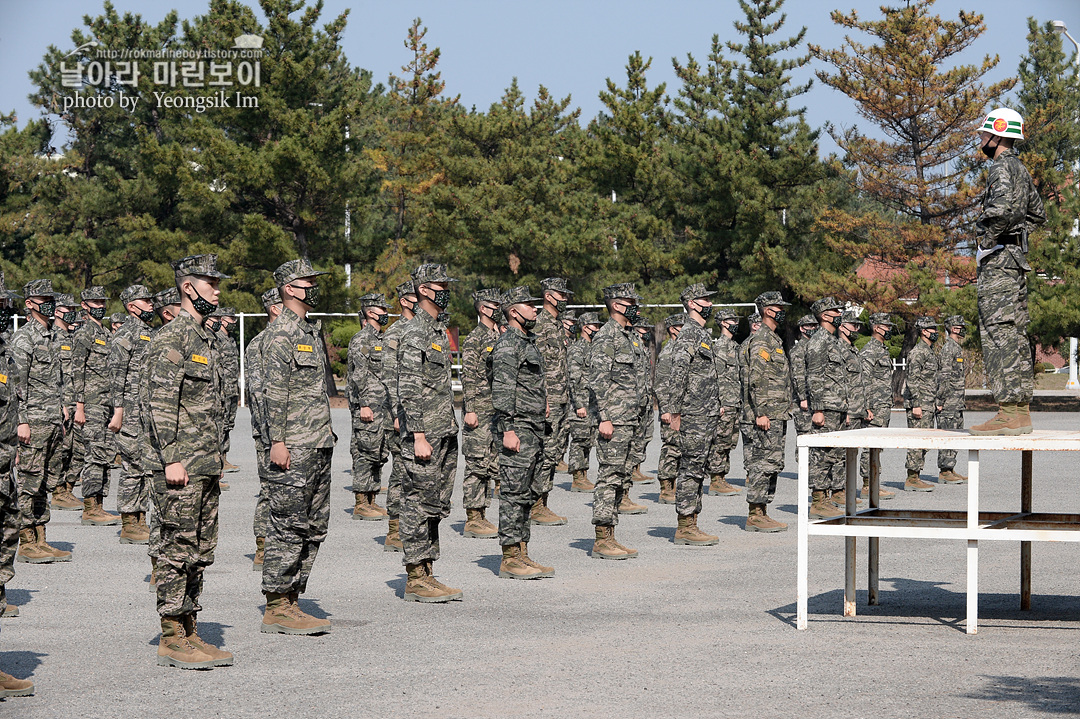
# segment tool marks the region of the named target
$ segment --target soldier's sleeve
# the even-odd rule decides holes
[[[764,365],[764,360],[757,352],[753,336],[746,345],[743,361],[747,387],[746,395],[750,408],[751,413],[755,419],[767,414],[764,408],[767,398],[767,376]]]
[[[582,347],[578,342],[567,348],[568,388],[570,407],[571,411],[586,407],[588,403],[588,397],[585,384]]]
[[[254,412],[254,403],[261,380],[261,361],[259,344],[261,344],[261,333],[251,340],[245,349],[245,397],[247,406]]]
[[[398,354],[398,367],[397,392],[400,404],[403,409],[408,431],[414,433],[426,433],[424,410],[424,347],[420,344],[419,339],[407,333],[400,338]]]
[[[805,356],[806,344],[809,340],[807,339],[795,347],[790,355],[791,363],[790,369],[791,373],[791,379],[796,396],[801,400],[807,399],[806,372]]]
[[[811,341],[808,345],[805,353],[806,379],[806,399],[809,411],[814,412],[821,411],[824,407],[824,401],[827,394],[825,365],[827,361],[825,344]]]
[[[1030,229],[1040,226],[1046,223],[1047,219],[1045,210],[1042,199],[1029,176],[1028,179],[1029,190],[1028,194],[1029,200],[1025,220]]]
[[[658,411],[662,414],[670,413],[669,404],[669,395],[670,361],[671,347],[665,346],[661,351],[658,357],[655,369],[654,378],[654,393],[656,397]]]
[[[462,345],[462,361],[461,377],[463,397],[462,408],[463,414],[474,411],[473,405],[478,400],[482,383],[486,382],[486,369],[481,347],[474,330],[465,340]]]
[[[907,383],[913,407],[918,407],[928,409],[933,400],[933,396],[928,403],[925,373],[925,363],[919,351],[911,351],[908,356]]]
[[[290,378],[292,367],[292,354],[293,344],[288,337],[282,334],[275,333],[268,336],[264,344],[264,364],[263,368],[264,384],[263,393],[266,424],[269,432],[269,442],[284,442],[286,437],[288,409],[291,389]]]
[[[184,374],[185,349],[169,338],[158,335],[154,338],[148,351],[145,380],[147,384],[146,392],[149,426],[157,440],[162,463],[167,464],[184,461],[185,453],[177,437],[179,422],[181,387]]]
[[[17,372],[17,376],[14,383],[18,400],[18,424],[29,424],[27,402],[29,395],[29,379],[33,358],[33,347],[27,334],[23,332],[13,335],[11,346],[11,356]]]
[[[364,394],[364,389],[367,385],[369,371],[366,358],[362,356],[364,349],[361,337],[362,329],[349,342],[347,358],[346,395],[350,410],[355,411],[366,405],[363,400]]]
[[[596,396],[600,422],[610,421],[610,409],[613,403],[612,395],[614,387],[610,377],[612,365],[614,360],[614,347],[609,336],[596,336],[593,341],[590,351],[590,366],[589,383]]]
[[[125,391],[128,371],[132,350],[132,343],[129,332],[125,332],[122,327],[112,339],[110,346],[108,365],[110,381],[111,405],[115,408],[122,408],[124,404],[123,400]]]
[[[691,361],[696,350],[696,343],[689,338],[689,331],[686,336],[682,333],[676,338],[671,360],[670,374],[668,378],[669,410],[670,414],[681,414],[688,380]]]
[[[505,431],[510,431],[514,429],[514,419],[516,415],[516,400],[517,376],[520,366],[520,362],[512,342],[503,341],[496,344],[492,354],[492,383],[491,396],[496,418],[496,426]]]
[[[74,403],[85,403],[85,389],[86,365],[90,352],[91,332],[79,330],[75,335],[72,347],[72,387],[74,395]]]
[[[1016,206],[1014,182],[1006,162],[995,161],[988,170],[988,182],[982,212],[977,221],[979,244],[982,249],[989,250],[998,244],[998,238],[1023,221],[1027,210],[1026,206],[1021,208]]]

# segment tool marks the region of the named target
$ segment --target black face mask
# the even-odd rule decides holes
[[[931,332],[928,336],[930,343],[933,343],[937,341],[938,337],[938,333],[935,331],[936,332]]]
[[[996,141],[992,140],[981,146],[980,150],[988,159],[994,159],[994,155],[1000,143],[1000,139]],[[989,144],[994,141],[993,145]]]
[[[194,311],[204,318],[213,313],[217,308],[217,306],[204,299],[199,292],[195,289],[195,297],[191,299]]]
[[[50,319],[54,317],[56,307],[55,302],[50,300],[45,302],[38,303],[35,310],[45,317]]]
[[[822,315],[821,320],[822,322],[836,329],[838,326],[839,316],[828,316]]]
[[[304,290],[304,296],[296,298],[310,308],[313,308],[317,305],[321,295],[319,285],[314,285],[309,287],[304,288],[293,286],[296,289],[300,289]]]
[[[558,313],[562,313],[566,310],[568,302],[565,300],[558,300],[555,304]]]
[[[639,316],[639,310],[637,305],[628,305],[623,312],[623,314],[629,322],[633,323]]]
[[[886,329],[882,337],[883,342],[888,340],[895,336],[895,332],[891,329]]]
[[[147,310],[145,311],[140,311],[138,316],[144,323],[148,324],[152,323],[155,316],[154,310]]]
[[[962,338],[966,336],[966,329],[962,327],[957,329],[955,333],[958,337]]]
[[[711,316],[713,311],[713,307],[711,305],[707,307],[699,307],[697,311],[701,316],[703,320],[707,321]]]
[[[227,335],[233,338],[238,337],[239,331],[239,325],[234,323],[229,325],[226,329]]]
[[[432,302],[440,309],[444,310],[448,307],[450,300],[450,292],[447,288],[442,290],[434,290],[434,295]]]
[[[517,312],[517,317],[519,322],[521,326],[524,331],[529,332],[535,328],[537,321],[535,317],[531,319],[527,319]]]
[[[721,325],[723,329],[734,335],[737,330],[738,326],[738,322],[726,322]]]
[[[220,328],[221,324],[219,320],[210,319],[205,322],[205,327],[211,331],[216,333]]]
[[[60,314],[60,320],[69,325],[74,324],[77,319],[78,315],[78,311],[68,311]]]
[[[786,318],[786,310],[780,310],[772,317],[778,326],[782,326],[785,322]]]
[[[376,321],[379,325],[384,327],[388,324],[389,320],[389,315],[386,313],[377,316]]]
[[[99,321],[103,319],[107,310],[104,306],[99,308],[88,308],[88,314],[95,319]]]

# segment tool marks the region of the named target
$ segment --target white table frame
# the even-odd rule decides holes
[[[807,629],[808,573],[808,536],[845,536],[845,584],[843,613],[846,618],[856,616],[855,566],[857,537],[868,537],[868,604],[879,605],[879,543],[881,537],[939,539],[962,539],[967,541],[967,634],[978,633],[978,541],[983,540],[1020,541],[1020,610],[1031,609],[1031,542],[1080,542],[1080,514],[1032,513],[1032,452],[1037,451],[1080,451],[1080,432],[1040,431],[1014,437],[974,436],[962,431],[892,428],[868,428],[857,430],[802,435],[798,437],[799,496],[798,500],[797,629]],[[967,510],[961,511],[937,510],[884,510],[879,505],[881,449],[968,450]],[[842,447],[846,449],[846,500],[845,517],[809,522],[809,453],[811,447]],[[979,511],[980,470],[979,453],[983,450],[1010,450],[1022,452],[1020,511],[989,512]],[[867,508],[859,511],[856,504],[859,474],[857,458],[860,448],[870,450],[870,494]]]

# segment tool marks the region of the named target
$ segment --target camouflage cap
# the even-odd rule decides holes
[[[814,326],[818,324],[817,319],[811,314],[807,314],[800,318],[797,323],[797,326],[801,327],[808,326]]]
[[[92,286],[81,291],[81,301],[95,301],[99,300],[106,301],[111,298],[102,286]]]
[[[918,318],[915,323],[915,329],[919,330],[928,329],[932,329],[940,326],[933,317],[924,315]]]
[[[135,284],[126,288],[121,292],[120,301],[124,305],[136,300],[152,300],[153,294],[146,286],[139,284]]]
[[[112,327],[115,328],[122,324],[128,316],[127,314],[119,312],[111,314],[109,320]]]
[[[714,307],[713,317],[717,323],[721,322],[728,319],[739,318],[733,307],[724,307]]]
[[[600,318],[598,313],[590,311],[582,313],[578,320],[579,325],[583,326],[588,325],[602,325],[603,323]]]
[[[388,305],[384,294],[380,293],[370,293],[363,295],[360,299],[360,305],[362,310],[371,307],[377,307],[385,309],[388,309],[389,305]]]
[[[396,288],[396,294],[399,299],[404,296],[416,294],[415,285],[411,279],[407,281],[399,284]]]
[[[24,296],[27,298],[38,296],[51,297],[55,297],[60,293],[54,292],[51,280],[47,279],[37,279],[29,282],[24,285]]]
[[[503,299],[503,308],[506,309],[517,304],[530,304],[541,300],[542,298],[532,296],[530,288],[527,286],[518,286],[513,288],[507,293]]]
[[[577,318],[576,311],[567,309],[559,313],[558,318],[559,320],[565,322],[570,321],[576,323]]]
[[[265,310],[274,305],[281,304],[280,292],[276,286],[264,292],[260,297],[262,305]]]
[[[606,287],[602,290],[604,300],[625,299],[630,299],[639,300],[643,299],[636,291],[634,283],[618,283]]]
[[[217,268],[217,254],[192,255],[173,261],[171,265],[174,271],[174,275],[177,280],[187,276],[198,276],[222,279],[227,279],[229,276],[220,272]]]
[[[683,312],[670,315],[664,319],[664,325],[665,329],[669,329],[673,327],[685,325],[687,317],[686,313]]]
[[[959,315],[951,315],[946,318],[943,325],[948,328],[957,327],[963,327],[967,324],[963,316]]]
[[[860,310],[849,309],[844,311],[841,318],[841,323],[863,325],[862,315],[862,311]]]
[[[760,294],[755,300],[755,304],[760,308],[772,306],[790,306],[791,303],[784,301],[781,292],[777,291],[767,291]]]
[[[3,271],[0,268],[0,297],[5,297],[9,299],[14,299],[22,297],[19,294],[11,290],[7,289]]]
[[[694,299],[704,298],[712,296],[717,292],[707,290],[703,283],[694,283],[684,289],[680,294],[680,301],[685,302]]]
[[[311,264],[306,258],[301,258],[295,260],[287,261],[274,270],[274,279],[278,288],[282,287],[298,279],[329,274],[325,272],[316,271]]]
[[[473,293],[472,297],[474,304],[482,302],[486,302],[498,304],[502,304],[504,296],[503,292],[496,288],[484,288]]]
[[[236,318],[236,313],[235,308],[231,307],[224,307],[218,306],[211,314],[211,316],[218,317],[229,317]]]
[[[566,294],[571,296],[575,293],[568,288],[567,280],[565,278],[557,277],[544,278],[541,283],[542,291],[554,291]]]
[[[755,323],[759,323],[762,321],[762,317],[760,313],[755,311],[748,316],[748,323],[752,324]]]
[[[869,318],[869,325],[885,325],[895,327],[896,323],[891,318],[889,314],[884,312],[872,313]]]
[[[638,315],[633,322],[632,325],[637,328],[651,328],[655,325],[651,321],[644,317],[640,315]]]
[[[843,310],[843,304],[830,296],[818,300],[813,303],[811,308],[814,316],[820,318],[823,313],[827,311],[838,310]]]
[[[75,299],[73,295],[64,293],[57,293],[55,296],[55,303],[57,307],[64,307],[71,308],[78,307],[79,303]]]
[[[416,268],[411,275],[415,286],[418,287],[423,284],[434,283],[443,283],[456,282],[457,280],[449,276],[447,272],[447,268],[445,264],[431,263],[425,263]]]
[[[178,289],[174,286],[158,292],[153,295],[152,301],[154,310],[159,311],[165,307],[172,305],[176,305],[181,304],[181,297]]]

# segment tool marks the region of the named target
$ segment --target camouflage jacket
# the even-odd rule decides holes
[[[844,340],[840,340],[839,344],[844,353],[848,392],[847,403],[849,419],[867,419],[869,406],[868,387],[868,374],[855,346]],[[857,424],[852,428],[858,428]]]
[[[109,368],[109,332],[92,320],[88,320],[77,332],[74,339],[73,360],[73,380],[75,401],[83,403],[87,406],[110,406],[111,390]]]
[[[1010,237],[1014,237],[1025,230],[1029,232],[1046,222],[1046,213],[1041,199],[1027,170],[1015,149],[1010,148],[997,157],[989,167],[987,187],[981,198],[982,210],[976,221],[976,233],[980,249],[990,250]]]
[[[589,383],[596,396],[599,422],[609,421],[615,424],[639,424],[642,409],[647,403],[646,373],[648,361],[645,350],[632,328],[623,328],[614,319],[610,319],[593,337],[589,355]]]
[[[452,359],[444,326],[426,312],[421,311],[404,326],[398,349],[398,396],[403,414],[402,433],[424,433],[429,442],[456,434],[458,427],[455,416],[451,376]]]
[[[544,362],[537,346],[537,338],[531,334],[527,335],[514,327],[510,327],[497,341],[492,356],[492,377],[491,398],[494,409],[495,431],[511,431],[517,426],[524,426],[542,431],[546,417],[547,397]]]
[[[74,365],[75,331],[54,328],[54,341],[56,353],[59,359],[62,388],[61,393],[62,407],[73,408],[75,403]]]
[[[561,322],[544,309],[538,311],[537,321],[534,331],[538,348],[543,356],[548,390],[548,399],[551,405],[565,404],[569,401],[566,335]]]
[[[877,416],[887,416],[893,405],[892,385],[893,369],[892,359],[888,350],[881,341],[873,337],[860,350],[859,355],[863,363],[868,407]]]
[[[796,403],[799,403],[807,398],[806,389],[806,350],[810,339],[805,337],[796,342],[796,343],[791,349],[788,356],[791,369],[793,391],[793,395]]]
[[[350,341],[348,349],[348,365],[346,381],[346,393],[350,409],[354,416],[354,426],[365,425],[373,429],[378,427],[393,428],[393,418],[390,411],[389,393],[385,382],[383,367],[386,351],[382,334],[366,324]],[[375,416],[371,423],[365,423],[359,420],[358,414],[362,407],[369,407]]]
[[[392,414],[395,418],[399,418],[403,415],[398,390],[398,374],[401,337],[407,324],[410,320],[401,317],[391,325],[387,329],[383,334],[383,342],[386,349],[383,362],[383,378],[388,390]]]
[[[111,386],[111,405],[115,408],[123,408],[122,432],[129,436],[137,436],[141,429],[140,408],[138,392],[138,384],[153,331],[141,318],[129,316],[121,327],[114,334],[110,344],[109,367]]]
[[[332,448],[336,438],[332,430],[327,390],[326,351],[321,332],[321,322],[300,317],[289,308],[284,308],[278,318],[265,330],[264,349],[264,393],[266,417],[270,443],[283,441],[287,448]]]
[[[62,424],[60,362],[55,352],[53,331],[34,320],[29,320],[12,335],[9,352],[17,369],[15,384],[18,400],[18,423],[34,425],[58,425]]]
[[[676,341],[669,339],[663,346],[658,356],[655,371],[655,392],[657,400],[658,409],[661,414],[671,414],[671,399],[670,382],[672,359],[676,350]]]
[[[18,370],[3,336],[0,334],[0,470],[5,469],[9,470],[14,461],[18,443],[17,436],[18,414],[18,396],[16,386]],[[0,475],[0,496],[8,496],[4,489],[12,480],[12,471],[3,471]]]
[[[946,336],[938,353],[938,358],[941,375],[940,384],[939,405],[943,407],[943,411],[951,413],[962,412],[966,407],[965,394],[965,364],[961,346],[952,337]]]
[[[907,354],[906,383],[904,394],[906,408],[919,407],[933,414],[940,403],[941,391],[941,376],[938,356],[930,345],[920,338]]]
[[[245,386],[246,404],[249,409],[252,427],[252,435],[256,442],[256,447],[265,451],[269,446],[269,430],[266,424],[266,416],[264,390],[265,386],[265,364],[263,343],[267,335],[265,330],[255,336],[248,344],[245,350]]]
[[[224,411],[219,372],[214,365],[216,358],[210,333],[185,310],[181,310],[175,319],[155,332],[147,344],[145,370],[142,374],[143,394],[146,399],[146,427],[150,445],[157,454],[162,466],[180,461],[189,475],[220,476],[222,469],[222,453]],[[133,319],[129,319],[124,327],[138,323]],[[128,423],[125,411],[124,426]]]
[[[689,319],[676,339],[667,389],[671,414],[703,415],[708,416],[719,415],[721,407],[719,386],[713,339],[707,330]]]
[[[237,397],[239,393],[239,351],[236,341],[223,329],[219,329],[214,335],[215,345],[221,356],[220,370],[222,375],[222,386],[226,397]]]
[[[739,345],[732,339],[724,336],[721,332],[721,336],[716,338],[713,343],[714,355],[717,366],[716,370],[719,387],[721,405],[726,408],[738,408],[741,403],[741,381],[739,371]]]
[[[808,408],[810,412],[829,411],[846,412],[849,393],[847,382],[848,377],[845,362],[845,354],[840,345],[840,340],[830,332],[822,328],[811,337],[806,350],[807,384],[807,394]]]
[[[582,408],[587,409],[591,415],[595,416],[596,410],[596,400],[589,384],[589,360],[591,348],[591,343],[583,338],[571,343],[567,348],[568,384],[571,414]]]
[[[497,329],[490,329],[481,323],[469,333],[462,343],[461,380],[463,395],[462,413],[476,413],[481,420],[491,417],[494,411],[491,394],[491,385],[489,381],[494,346],[500,335]]]
[[[764,323],[757,332],[748,338],[740,347],[740,364],[743,376],[742,391],[743,410],[741,414],[741,422],[753,423],[757,417],[766,416],[772,421],[785,421],[790,419],[792,406],[791,376],[787,356],[784,351],[780,337]]]

